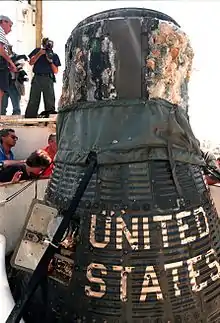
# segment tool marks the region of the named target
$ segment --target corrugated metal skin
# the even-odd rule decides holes
[[[186,204],[184,211],[196,209],[202,205],[208,220],[210,233],[199,239],[195,215],[188,216],[186,222],[189,226],[186,236],[197,236],[196,240],[185,245],[181,243],[180,234],[175,217],[178,197],[172,177],[169,162],[159,161],[135,164],[117,165],[106,167],[101,167],[94,176],[85,194],[78,213],[81,219],[80,230],[80,241],[77,247],[75,258],[75,269],[70,287],[72,308],[66,309],[68,314],[65,322],[70,322],[74,317],[85,322],[116,322],[139,323],[172,322],[219,322],[220,315],[218,315],[220,288],[220,282],[219,278],[213,281],[209,275],[216,275],[217,271],[216,267],[209,268],[204,256],[212,247],[217,252],[217,262],[219,258],[220,231],[219,219],[207,193],[199,167],[177,163],[176,171],[178,179],[183,191]],[[60,206],[61,198],[67,204],[75,185],[65,186],[64,175],[79,179],[81,171],[79,167],[68,166],[68,173],[64,172],[62,165],[57,165],[54,175],[48,189],[47,196],[49,201]],[[138,249],[132,248],[123,235],[123,249],[117,249],[115,238],[118,237],[116,230],[116,219],[123,208],[126,212],[123,217],[129,230],[131,230],[131,217],[138,217]],[[100,274],[100,269],[95,270],[94,276],[103,278],[106,286],[105,294],[102,298],[88,297],[85,286],[91,285],[95,291],[99,291],[99,285],[90,283],[86,277],[86,270],[91,263],[103,264],[108,272],[104,275]],[[153,266],[163,295],[163,300],[158,300],[155,293],[148,294],[146,301],[140,301],[141,292],[146,266]],[[106,238],[103,224],[107,221],[111,221],[112,227],[109,237],[110,241],[104,248],[97,248],[92,245],[90,239],[92,213],[97,215],[96,232],[96,241],[103,242]],[[197,284],[207,281],[207,286],[199,292],[193,292],[188,271],[187,260],[195,257],[200,257],[196,267],[199,272]],[[163,247],[163,236],[160,223],[153,221],[153,216],[173,214],[173,220],[167,222],[169,245],[168,249]],[[134,267],[131,272],[127,274],[127,294],[125,302],[120,299],[120,269],[113,269],[113,266]],[[170,270],[164,270],[165,264],[176,263],[181,261],[184,263],[178,268],[180,296],[175,296],[174,284]],[[144,249],[144,242],[147,230],[143,230],[143,218],[146,224],[146,217],[150,228],[150,249]],[[200,214],[201,231],[203,232],[207,229],[204,219]],[[118,215],[110,216],[110,211],[114,211]],[[100,213],[106,209],[106,216]]]

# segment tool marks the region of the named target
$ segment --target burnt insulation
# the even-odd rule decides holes
[[[144,9],[129,8],[107,11],[87,18],[74,29],[66,44],[66,65],[63,78],[63,89],[60,103],[60,107],[78,102],[121,99],[160,98],[181,106],[186,109],[188,105],[187,84],[190,76],[193,53],[188,37],[174,20],[168,16],[158,12]]]

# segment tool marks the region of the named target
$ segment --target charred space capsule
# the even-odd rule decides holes
[[[79,221],[79,233],[74,260],[74,270],[68,290],[69,294],[61,322],[133,323],[186,322],[220,322],[220,268],[219,261],[220,227],[218,217],[201,172],[202,161],[196,139],[188,121],[188,98],[187,85],[190,77],[193,53],[188,37],[172,18],[162,13],[146,9],[124,8],[102,12],[83,20],[73,31],[66,44],[66,64],[57,125],[58,147],[55,170],[47,190],[46,199],[58,208],[66,208],[85,170],[85,160],[90,150],[98,153],[98,167],[74,217]]]

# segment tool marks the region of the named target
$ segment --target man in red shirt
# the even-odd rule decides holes
[[[53,161],[57,151],[56,134],[54,133],[52,134],[50,134],[48,138],[48,146],[44,148],[42,149],[47,152],[47,153],[51,159]],[[54,165],[52,163],[49,168],[44,172],[43,177],[47,177],[51,176],[53,169]]]
[[[210,152],[206,152],[201,151],[203,158],[207,165],[207,169],[205,166],[204,171],[205,177],[208,185],[212,185],[216,184],[220,182],[219,177],[220,179],[220,167],[218,162],[214,154]],[[209,171],[208,166],[218,177],[218,178],[214,176]]]

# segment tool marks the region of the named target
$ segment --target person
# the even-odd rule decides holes
[[[5,36],[9,33],[10,33],[13,23],[9,17],[2,15],[0,15],[0,113],[1,115],[2,103],[2,98],[5,92],[8,92],[9,88],[9,72],[17,72],[17,69],[15,65],[11,59],[9,55],[8,49],[9,43]]]
[[[9,76],[9,87],[8,92],[5,92],[2,99],[2,108],[1,113],[2,115],[6,115],[8,104],[8,99],[10,98],[12,103],[13,111],[12,115],[19,115],[21,114],[20,105],[21,95],[24,95],[24,83],[21,83],[17,81],[19,73],[15,73],[11,72]],[[13,49],[11,45],[9,47],[9,54],[11,58],[15,56],[16,55],[13,51]],[[20,66],[16,66],[17,70],[18,71],[24,67],[19,65]]]
[[[53,162],[54,159],[57,151],[56,135],[57,134],[53,133],[49,135],[48,140],[48,145],[42,150],[44,151],[48,154],[52,161]],[[50,167],[44,172],[44,177],[48,177],[51,176],[53,169],[54,166],[53,163],[51,163]]]
[[[43,38],[42,43],[42,48],[36,48],[29,54],[30,62],[29,62],[33,67],[34,76],[32,80],[29,101],[25,113],[25,118],[33,118],[37,117],[38,112],[41,98],[41,93],[43,93],[44,105],[45,111],[49,113],[55,113],[55,99],[54,88],[55,76],[58,72],[58,67],[61,66],[60,60],[57,54],[53,52],[53,42],[47,38]]]
[[[9,166],[15,164],[21,164],[25,162],[25,160],[15,160],[14,155],[12,151],[12,149],[16,144],[18,140],[18,138],[15,133],[15,130],[13,129],[1,129],[0,132],[0,158],[1,168],[3,163],[5,167],[6,166]]]
[[[17,164],[18,165],[11,165],[7,167],[4,168],[0,173],[0,182],[2,183],[9,182],[16,183],[14,182],[19,182],[21,180],[28,180],[36,178],[39,174],[39,172],[41,172],[51,165],[51,160],[49,156],[45,151],[41,150],[36,150],[28,157],[25,163],[26,164],[21,165]]]
[[[220,182],[220,168],[216,158],[215,155],[210,152],[209,151],[205,152],[201,150],[201,153],[204,160],[207,166],[207,167],[202,168],[204,169],[204,174],[208,185],[212,185],[216,184]],[[210,173],[208,168],[210,167],[211,170],[214,170],[215,173],[219,175],[219,179]]]
[[[2,98],[2,106],[1,115],[6,115],[8,104],[8,100],[10,97],[12,105],[13,109],[13,113],[14,115],[18,115],[21,114],[20,104],[21,96],[16,85],[16,74],[18,73],[10,73],[9,76],[9,85],[8,92],[5,92]],[[14,54],[12,48],[12,46],[9,46],[9,55],[11,58]]]

